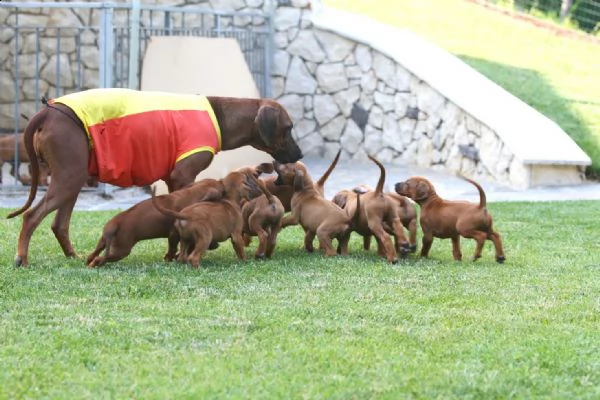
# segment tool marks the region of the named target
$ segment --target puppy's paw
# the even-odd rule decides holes
[[[497,262],[502,264],[506,260],[505,256],[500,256],[496,258],[496,260]]]

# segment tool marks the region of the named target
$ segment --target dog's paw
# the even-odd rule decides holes
[[[500,256],[496,258],[496,260],[497,262],[502,264],[506,260],[505,256]]]
[[[263,253],[259,254],[255,254],[255,259],[260,260],[265,260],[266,258],[265,254]]]

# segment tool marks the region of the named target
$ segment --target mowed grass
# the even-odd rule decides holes
[[[80,259],[65,259],[50,231],[50,218],[44,221],[32,239],[30,269],[15,269],[12,264],[20,220],[0,220],[0,382],[0,398],[142,398],[146,399],[351,398],[461,398],[560,398],[597,399],[600,395],[600,249],[597,218],[600,213],[599,201],[534,203],[494,203],[489,205],[505,244],[507,263],[496,264],[491,243],[486,244],[483,258],[474,263],[468,259],[475,249],[471,241],[463,240],[464,262],[452,261],[450,241],[434,241],[430,260],[412,256],[394,266],[360,249],[361,239],[353,235],[350,256],[330,258],[301,251],[302,231],[297,226],[283,231],[272,261],[236,261],[229,241],[207,255],[201,269],[161,261],[165,240],[141,242],[127,259],[92,271]],[[115,212],[76,212],[70,227],[76,248],[84,255],[92,250],[104,224]],[[247,251],[251,256],[256,240]]]
[[[425,0],[413,1],[379,0],[368,1],[354,0],[324,0],[330,6],[366,15],[387,24],[414,31],[452,53],[554,121],[566,131],[592,159],[593,164],[589,176],[600,176],[600,78],[600,43],[552,33],[551,31],[464,0]]]

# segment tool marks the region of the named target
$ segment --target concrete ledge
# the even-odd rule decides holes
[[[517,180],[523,183],[515,186],[524,187],[551,184],[570,184],[582,181],[582,172],[585,166],[591,165],[591,160],[575,142],[554,122],[478,72],[453,55],[411,32],[380,23],[364,16],[330,8],[313,3],[312,22],[316,28],[333,32],[343,37],[366,45],[386,55],[437,90],[442,95],[496,133],[510,152],[521,162],[524,175]]]

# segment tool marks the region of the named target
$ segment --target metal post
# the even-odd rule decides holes
[[[276,8],[275,4],[270,8],[269,13],[265,17],[267,28],[267,39],[265,45],[265,61],[264,68],[265,90],[264,96],[269,98],[272,96],[271,83],[271,67],[274,62],[274,27],[274,19]]]
[[[128,83],[128,87],[131,89],[137,89],[139,80],[138,78],[139,66],[140,31],[140,12],[141,14],[140,0],[131,0],[132,7],[130,17],[130,31],[129,54]]]
[[[113,54],[113,8],[109,7],[102,7],[100,17],[99,48],[99,57],[100,61],[99,66],[99,86],[104,88],[113,86],[112,68],[113,60],[112,62]]]

